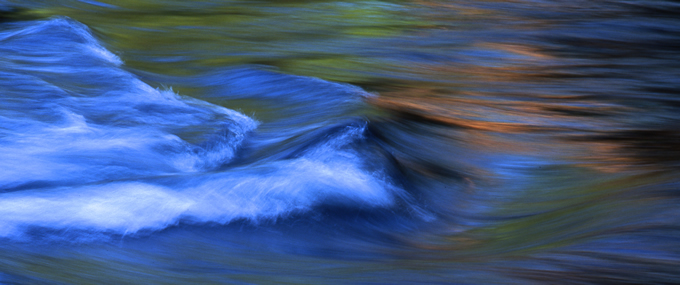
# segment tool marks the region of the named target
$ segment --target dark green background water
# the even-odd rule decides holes
[[[258,173],[257,164],[277,160],[313,140],[305,134],[344,122],[349,116],[366,121],[368,150],[360,154],[394,173],[412,199],[401,202],[417,206],[378,211],[352,206],[328,207],[258,223],[249,221],[181,223],[162,230],[125,235],[96,231],[102,237],[56,229],[59,241],[38,238],[27,241],[4,241],[0,249],[0,281],[23,283],[137,283],[141,284],[234,283],[545,283],[680,283],[680,234],[678,178],[680,130],[680,4],[675,1],[120,1],[8,1],[0,2],[0,29],[9,29],[18,23],[64,16],[86,25],[102,45],[125,62],[122,68],[150,85],[236,110],[261,122],[252,140],[286,132],[295,134],[275,143],[248,143],[236,161],[221,168],[242,167]],[[371,93],[360,106],[340,111],[326,101],[321,87],[284,74],[310,77],[358,86]],[[178,135],[189,142],[202,140],[188,132]]]

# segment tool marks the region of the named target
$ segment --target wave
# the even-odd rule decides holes
[[[398,200],[409,200],[407,192],[396,185],[385,170],[370,164],[353,145],[365,139],[366,123],[350,123],[307,140],[305,146],[276,158],[225,168],[245,143],[256,145],[266,139],[247,139],[260,123],[240,113],[195,99],[178,95],[171,90],[154,89],[123,69],[121,59],[101,46],[85,26],[67,18],[57,18],[51,20],[18,24],[0,34],[0,57],[7,63],[0,67],[0,102],[0,186],[0,230],[1,237],[20,237],[32,229],[82,230],[118,234],[129,234],[144,230],[159,230],[178,223],[226,223],[241,219],[257,222],[266,219],[277,219],[295,213],[303,213],[324,205],[349,205],[356,208],[393,208]],[[339,104],[330,99],[316,101]],[[320,80],[310,79],[316,85],[323,84]],[[351,104],[356,104],[356,100],[344,100]]]
[[[97,44],[83,25],[63,17],[4,32],[1,36],[4,48],[0,53],[8,62],[0,71],[2,87],[0,126],[1,141],[0,148],[0,168],[4,170],[0,176],[0,187],[5,191],[37,184],[56,184],[68,182],[89,182],[182,172],[192,172],[212,169],[231,159],[236,149],[246,134],[257,126],[257,122],[235,111],[178,95],[169,90],[156,90],[120,68],[120,59]],[[211,140],[204,143],[191,143],[181,137],[198,130]],[[51,63],[41,67],[42,62]]]
[[[17,237],[33,227],[57,229],[85,230],[123,234],[133,233],[142,230],[155,230],[164,228],[182,221],[193,223],[227,223],[241,218],[255,222],[265,219],[276,219],[294,213],[305,212],[322,205],[350,205],[354,207],[389,207],[394,205],[396,199],[408,197],[405,191],[390,183],[383,173],[363,171],[360,157],[349,149],[342,149],[363,134],[362,127],[347,127],[345,131],[331,138],[326,142],[313,148],[298,158],[220,172],[189,176],[178,176],[160,183],[132,181],[115,182],[73,187],[18,191],[0,195],[0,236]]]

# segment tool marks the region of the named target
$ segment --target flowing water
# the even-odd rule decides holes
[[[548,1],[448,0],[302,1],[21,0],[0,2],[0,284],[254,284],[271,283],[318,284],[350,283],[565,284],[574,283],[663,284],[680,282],[680,29],[680,2],[659,0]]]

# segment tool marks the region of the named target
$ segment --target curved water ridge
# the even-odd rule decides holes
[[[0,237],[22,237],[24,233],[36,228],[83,230],[121,234],[133,233],[142,230],[157,230],[179,222],[200,223],[212,222],[224,224],[238,219],[256,222],[263,220],[274,220],[290,214],[305,212],[317,206],[327,205],[364,206],[369,208],[393,206],[396,199],[408,199],[408,195],[390,182],[383,173],[363,171],[361,159],[357,153],[345,147],[363,135],[364,128],[360,126],[349,126],[339,133],[294,159],[273,162],[255,166],[236,168],[224,172],[168,177],[148,182],[129,181],[50,189],[17,191],[0,196]]]
[[[100,46],[84,26],[65,17],[51,20],[20,25],[13,30],[3,32],[0,53],[5,61],[0,71],[2,99],[0,122],[2,137],[0,165],[3,170],[0,179],[3,192],[44,184],[89,182],[182,172],[192,172],[214,168],[229,160],[247,132],[257,127],[255,121],[237,112],[196,100],[178,96],[171,91],[161,91],[150,87],[120,67],[120,59]],[[182,138],[193,132],[201,132],[193,142]]]
[[[158,230],[183,221],[191,223],[228,223],[235,220],[259,221],[276,219],[324,205],[376,208],[392,207],[398,199],[409,199],[405,191],[391,182],[386,171],[365,161],[357,144],[365,139],[366,124],[355,120],[319,133],[285,157],[227,166],[245,142],[260,147],[275,134],[271,131],[262,132],[253,139],[246,139],[259,123],[237,112],[195,99],[180,96],[169,90],[154,89],[123,69],[121,60],[98,43],[85,26],[65,17],[19,25],[0,34],[3,44],[0,52],[5,62],[0,71],[2,102],[0,113],[0,190],[0,237],[20,237],[34,229],[77,230],[125,234],[146,230]]]

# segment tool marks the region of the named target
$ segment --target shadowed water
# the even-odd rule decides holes
[[[678,204],[680,53],[680,5],[671,1],[472,1],[75,1],[2,1],[0,9],[0,283],[17,284],[379,283],[544,284],[564,283],[669,284],[680,281],[680,215]]]

